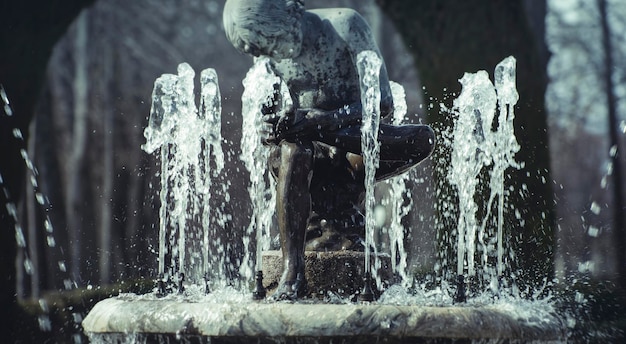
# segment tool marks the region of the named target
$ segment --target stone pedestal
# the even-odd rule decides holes
[[[311,297],[323,298],[331,292],[342,297],[349,297],[359,293],[364,288],[364,263],[365,253],[356,251],[331,251],[327,252],[305,251],[305,272]],[[264,278],[263,283],[270,294],[275,289],[281,276],[283,269],[282,254],[280,250],[263,252],[262,261]],[[391,261],[389,255],[378,255],[380,267],[377,271],[383,285],[390,285],[393,279],[393,274],[391,268]],[[372,289],[377,297],[376,281],[372,281]],[[373,265],[376,260],[372,253],[371,260]]]

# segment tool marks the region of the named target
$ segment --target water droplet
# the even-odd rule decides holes
[[[593,262],[591,261],[585,261],[587,262],[582,262],[578,263],[578,270],[580,273],[593,272],[595,266]],[[578,295],[576,295],[577,300],[575,301],[579,302],[578,299]]]
[[[46,300],[42,298],[41,297],[38,301],[40,307],[42,311],[46,313],[50,311],[49,310],[48,305]]]
[[[32,275],[34,270],[33,264],[31,260],[27,258],[27,259],[24,260],[24,267],[25,271],[28,275]]]
[[[601,211],[601,207],[594,201],[595,202],[592,202],[590,209],[595,215],[599,215]]]
[[[4,88],[5,87],[0,86],[0,97],[5,104],[7,105],[9,104],[9,100]]]
[[[18,247],[22,248],[26,247],[26,243],[25,239],[21,226],[18,224],[16,224],[15,227],[15,232],[16,240]]]
[[[36,200],[38,204],[43,205],[45,204],[45,199],[43,195],[44,194],[38,193],[35,194]]]
[[[63,283],[66,290],[71,290],[75,285],[75,284],[72,280],[68,279],[64,279]]]
[[[48,315],[40,315],[38,318],[38,323],[40,330],[47,332],[51,331],[51,323],[50,319]]]

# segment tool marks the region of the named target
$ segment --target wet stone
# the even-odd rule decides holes
[[[330,295],[335,295],[345,298],[351,298],[360,292],[364,286],[364,264],[365,252],[343,250],[341,251],[330,251],[326,252],[310,251],[305,251],[305,273],[308,285],[309,297],[322,299]],[[264,279],[263,283],[270,295],[277,286],[283,270],[282,255],[280,250],[262,252],[262,262]],[[381,254],[377,257],[381,263],[378,272],[383,287],[390,285],[393,281],[390,256]],[[377,290],[375,280],[371,286],[375,294]],[[370,261],[375,262],[374,254]]]
[[[556,315],[537,319],[532,317],[522,318],[513,309],[484,306],[446,307],[399,305],[371,303],[351,303],[341,304],[290,302],[254,302],[249,298],[233,301],[224,297],[182,301],[177,299],[155,299],[127,296],[107,299],[98,303],[83,321],[82,325],[91,343],[147,343],[158,342],[227,343],[370,343],[374,342],[395,343],[455,343],[475,340],[480,342],[507,343],[557,343],[564,342],[565,335],[563,322]]]

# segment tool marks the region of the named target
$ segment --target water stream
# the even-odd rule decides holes
[[[27,150],[22,147],[20,154],[26,168],[28,184],[31,189],[26,191],[34,197],[37,210],[43,216],[43,228],[45,235],[45,244],[48,248],[59,250],[59,258],[56,262],[56,274],[62,276],[63,290],[68,291],[75,289],[78,285],[75,281],[76,276],[71,276],[67,267],[63,248],[58,245],[55,238],[56,232],[49,215],[50,202],[48,198],[43,192],[39,182],[39,172]],[[36,247],[28,246],[29,242],[20,221],[18,208],[15,203],[11,201],[12,196],[1,173],[0,176],[0,190],[9,202],[3,205],[14,223],[15,238],[18,249],[17,262],[23,262],[24,272],[32,278],[37,278],[40,272],[33,255],[37,254]],[[49,310],[50,306],[46,299],[42,297],[37,301],[43,313],[37,317],[38,326],[44,331],[52,331],[52,323]],[[0,100],[5,115],[10,117],[15,115],[4,87],[0,83]],[[69,309],[72,317],[72,327],[80,332],[80,324],[83,315],[76,311]],[[12,135],[14,139],[22,142],[23,146],[27,146],[22,131],[18,128],[13,128]],[[37,234],[28,231],[29,239]],[[78,333],[73,336],[78,338]]]
[[[379,164],[379,157],[380,145],[378,138],[380,119],[380,103],[381,99],[379,74],[382,62],[375,52],[369,51],[363,51],[357,57],[357,67],[361,84],[362,123],[361,130],[361,147],[365,169],[365,245],[365,271],[375,277],[378,289],[382,288],[382,282],[377,272],[380,268],[380,261],[378,257],[377,247],[374,243],[374,234],[376,222],[375,213],[375,174]],[[373,267],[371,263],[371,249],[375,259]]]
[[[387,232],[389,239],[389,247],[393,272],[399,279],[398,283],[406,289],[412,282],[407,270],[408,266],[408,254],[405,248],[405,227],[402,222],[405,217],[409,215],[413,205],[413,200],[407,187],[406,184],[413,175],[409,172],[391,178],[385,182],[389,188],[389,197],[381,200],[382,205],[390,208],[391,218]],[[405,91],[402,85],[391,81],[391,88],[394,105],[392,124],[397,125],[401,125],[407,113],[407,106],[405,96]],[[407,204],[403,204],[405,196],[408,200]]]
[[[273,180],[269,175],[268,164],[267,164],[270,152],[269,147],[261,144],[261,139],[258,130],[262,125],[262,109],[280,105],[273,102],[285,102],[279,106],[287,106],[291,99],[278,77],[271,72],[268,58],[256,58],[254,65],[248,72],[243,81],[244,89],[242,96],[242,121],[241,159],[250,174],[248,190],[252,208],[249,225],[243,238],[245,250],[244,256],[240,269],[241,276],[251,281],[255,271],[262,271],[262,252],[269,249],[272,222],[275,211],[276,188]],[[254,245],[256,250],[251,250]],[[255,252],[253,257],[251,252]]]
[[[520,168],[521,164],[514,159],[520,148],[516,140],[513,126],[514,114],[513,107],[519,98],[515,86],[515,59],[509,56],[495,67],[495,86],[491,81],[487,72],[467,73],[459,80],[462,86],[461,94],[454,100],[452,114],[456,117],[450,145],[452,150],[451,163],[447,178],[457,191],[459,212],[457,230],[457,275],[475,276],[479,268],[482,279],[492,286],[498,286],[497,278],[501,276],[506,267],[504,243],[504,211],[508,208],[506,204],[505,182],[507,170],[513,168]],[[479,183],[487,183],[488,197],[484,211],[480,212],[476,201]],[[480,247],[482,254],[477,268],[476,250]],[[491,262],[489,257],[495,257],[495,262]],[[495,228],[488,228],[495,222]],[[485,214],[479,219],[479,213]]]
[[[208,205],[211,197],[212,180],[224,167],[224,156],[221,146],[221,101],[216,71],[209,69],[202,71],[200,80],[201,84],[200,112],[195,102],[194,87],[195,72],[187,63],[178,65],[178,75],[164,74],[155,81],[149,125],[144,132],[147,141],[141,148],[148,153],[152,153],[160,149],[161,165],[160,211],[158,273],[161,278],[183,278],[192,283],[199,283],[207,274],[212,273],[217,280],[223,275],[225,263],[223,256],[214,253],[223,252],[218,236],[211,232],[216,230],[211,221],[211,217],[222,218],[218,208],[213,209]]]

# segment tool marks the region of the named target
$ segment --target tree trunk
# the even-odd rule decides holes
[[[114,156],[114,139],[115,135],[114,120],[114,114],[112,110],[112,102],[110,98],[110,80],[112,73],[112,58],[111,53],[107,50],[101,48],[101,63],[100,82],[99,86],[101,91],[101,113],[103,124],[103,139],[102,170],[101,174],[102,178],[102,193],[100,201],[100,208],[99,245],[99,271],[101,284],[106,284],[111,282],[111,265],[112,221],[113,217],[112,202],[114,190],[114,173],[115,169]]]
[[[598,0],[598,5],[602,31],[602,43],[604,58],[604,75],[603,75],[607,105],[610,145],[614,151],[610,157],[613,167],[612,177],[613,181],[613,233],[618,273],[618,282],[621,288],[626,288],[626,241],[625,237],[623,193],[621,155],[619,136],[619,130],[617,108],[617,100],[615,94],[615,86],[613,80],[613,71],[615,67],[613,59],[613,49],[611,40],[612,36],[608,21],[607,12],[607,0]]]
[[[546,117],[544,107],[544,96],[546,85],[546,62],[541,53],[544,43],[536,40],[529,27],[523,1],[498,1],[484,0],[454,1],[422,0],[378,0],[379,4],[396,25],[412,52],[428,97],[432,97],[434,106],[429,115],[429,121],[435,126],[449,127],[452,119],[440,109],[439,102],[451,109],[453,97],[460,89],[459,79],[467,72],[482,70],[492,73],[497,63],[511,54],[517,59],[517,86],[520,97],[516,110],[515,132],[522,149],[515,158],[525,163],[525,168],[515,172],[507,182],[515,185],[516,191],[509,195],[509,202],[522,213],[525,224],[521,229],[511,214],[506,221],[505,235],[509,237],[516,258],[511,272],[523,271],[519,277],[533,283],[553,275],[554,221],[552,195],[549,172],[549,159]],[[447,155],[439,146],[433,157],[436,164],[449,162]],[[447,226],[441,236],[450,236],[456,223]],[[522,196],[517,194],[523,184],[529,191]],[[436,179],[445,178],[445,173],[440,169]]]
[[[69,162],[65,167],[66,183],[66,214],[70,244],[70,256],[71,260],[70,269],[70,277],[80,284],[80,272],[82,237],[81,208],[83,175],[82,171],[85,153],[87,122],[88,101],[87,56],[87,28],[88,24],[86,13],[82,13],[78,18],[76,33],[74,44],[75,72],[72,88],[74,100],[72,134]]]

